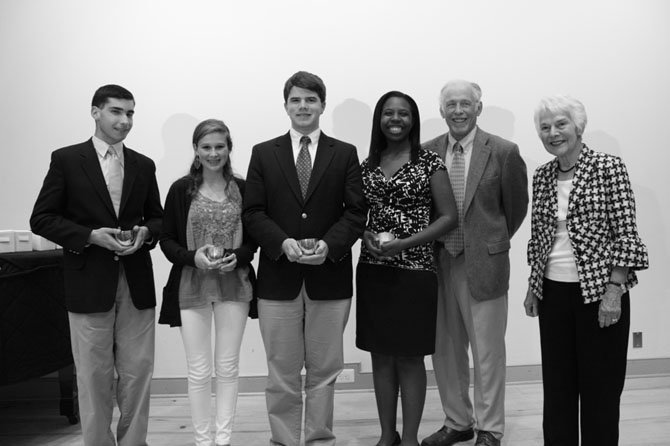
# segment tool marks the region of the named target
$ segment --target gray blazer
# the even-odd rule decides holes
[[[464,251],[468,282],[472,296],[480,301],[498,298],[507,292],[509,284],[510,265],[509,260],[510,239],[518,229],[526,215],[529,201],[526,166],[516,144],[477,128],[475,136],[466,185],[463,210]],[[437,152],[444,161],[448,142],[448,133],[422,144],[424,149]]]

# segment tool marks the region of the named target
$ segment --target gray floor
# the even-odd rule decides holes
[[[670,376],[656,377],[628,378],[622,399],[621,420],[621,445],[670,445]],[[13,398],[0,401],[0,446],[45,445],[82,446],[79,425],[70,426],[65,418],[58,415],[58,404],[52,400],[24,399]],[[507,431],[503,441],[504,445],[525,446],[542,444],[541,427],[542,392],[540,382],[521,384],[511,384],[507,386],[506,409]],[[335,429],[339,445],[375,445],[379,432],[373,393],[368,390],[337,391],[335,415]],[[192,444],[188,402],[184,395],[153,397],[148,441],[151,446],[184,446]],[[269,434],[263,394],[242,394],[239,399],[233,445],[268,445]],[[442,418],[438,392],[435,388],[429,388],[421,430],[421,436],[427,436],[442,425]]]

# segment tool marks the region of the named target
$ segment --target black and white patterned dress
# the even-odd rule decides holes
[[[377,259],[371,255],[363,243],[356,274],[357,294],[357,327],[356,344],[359,349],[382,354],[411,356],[432,354],[434,350],[437,296],[437,287],[432,242],[407,249],[391,259]],[[425,229],[430,223],[432,204],[430,181],[433,174],[446,168],[438,155],[433,152],[421,150],[416,161],[406,163],[388,180],[380,167],[371,168],[367,159],[362,164],[363,188],[369,211],[367,229],[375,233],[391,232],[398,238],[406,238]]]

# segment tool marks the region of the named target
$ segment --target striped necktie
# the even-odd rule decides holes
[[[449,175],[453,192],[457,206],[458,216],[458,227],[448,233],[445,239],[445,247],[453,257],[457,256],[463,251],[464,245],[464,239],[462,226],[463,224],[463,207],[465,188],[465,161],[462,146],[457,141],[453,147],[453,156],[451,168]]]
[[[300,150],[296,162],[296,168],[299,181],[303,198],[305,198],[311,174],[312,166],[311,158],[308,147],[312,140],[307,136],[302,136],[300,140]]]

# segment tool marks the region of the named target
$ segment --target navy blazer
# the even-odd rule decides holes
[[[356,150],[354,146],[327,136],[322,132],[318,144],[306,196],[303,200],[298,180],[289,133],[254,146],[248,170],[244,200],[244,223],[248,232],[258,243],[261,248],[257,282],[258,297],[262,299],[279,300],[290,300],[297,297],[304,281],[309,298],[316,300],[344,299],[353,296],[351,247],[363,233],[367,211],[362,190],[361,172]],[[287,238],[317,238],[325,241],[330,249],[324,264],[316,266],[291,262],[283,255],[282,242]]]
[[[35,204],[30,221],[32,231],[62,246],[63,250],[64,278],[66,304],[67,310],[76,313],[109,312],[115,301],[119,270],[119,265],[123,264],[132,300],[137,309],[154,308],[156,301],[151,257],[149,252],[158,240],[162,218],[162,210],[155,172],[155,165],[151,159],[124,146],[124,177],[122,194],[118,218],[115,212],[92,140],[56,150],[52,153],[50,166]],[[87,245],[88,237],[93,229],[104,227],[131,229],[134,225],[147,226],[151,234],[151,243],[142,245],[133,255],[118,256],[113,252],[95,245]]]

